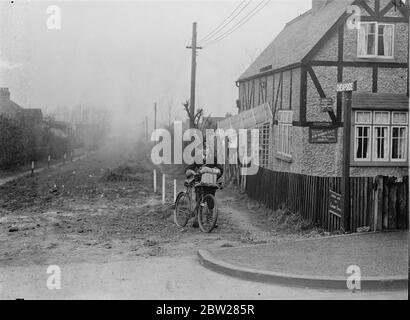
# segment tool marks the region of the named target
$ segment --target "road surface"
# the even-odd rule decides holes
[[[407,299],[407,291],[351,292],[347,290],[315,290],[303,288],[288,287],[247,281],[233,278],[210,271],[201,266],[194,255],[177,257],[163,257],[137,258],[133,260],[102,263],[87,263],[60,265],[61,275],[61,289],[50,290],[47,286],[47,279],[52,275],[47,273],[47,265],[33,265],[29,266],[0,268],[1,275],[0,279],[2,286],[0,298],[7,299],[142,299],[277,299]]]

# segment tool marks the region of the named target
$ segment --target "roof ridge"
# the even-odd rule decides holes
[[[300,63],[310,51],[325,35],[345,12],[348,5],[355,1],[353,0],[339,0],[331,2],[313,14],[311,9],[287,23],[274,39],[258,56],[239,77],[237,81],[243,81],[258,76],[263,68],[271,65],[270,72]]]
[[[309,9],[309,10],[303,13],[291,20],[285,24],[285,28],[289,26],[294,23],[303,18],[307,15],[312,13],[312,9]]]

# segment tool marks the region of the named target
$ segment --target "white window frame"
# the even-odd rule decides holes
[[[357,110],[354,114],[354,162],[361,162],[384,163],[406,163],[408,158],[409,150],[408,142],[409,126],[409,116],[407,111],[377,111]],[[404,157],[399,159],[393,159],[393,128],[402,128],[405,130],[404,137],[404,144],[405,148],[404,153]],[[369,128],[369,136],[368,153],[366,158],[357,158],[358,138],[358,128],[365,127]],[[377,137],[376,132],[377,128],[387,128],[386,144],[384,148],[388,151],[383,158],[378,159],[376,154],[377,150]],[[388,121],[376,121],[376,113],[384,113],[388,114]],[[364,113],[371,115],[368,121],[358,121],[358,113]],[[406,116],[404,121],[395,123],[394,118],[394,114],[403,114]]]
[[[357,56],[360,58],[379,58],[390,59],[394,59],[395,51],[395,24],[389,23],[381,23],[369,21],[367,22],[360,22],[359,25],[359,29],[357,35]],[[361,25],[365,25],[363,24],[375,24],[376,28],[375,29],[375,53],[374,55],[370,55],[366,54],[365,55],[361,55],[359,49],[361,47],[360,40]],[[392,26],[393,30],[392,31],[392,55],[389,56],[385,55],[379,55],[378,52],[379,30],[379,26],[381,25],[385,25]]]
[[[390,139],[391,141],[390,134],[390,125],[378,124],[377,125],[373,125],[373,135],[372,139],[373,145],[373,151],[372,160],[375,162],[388,162],[390,159],[389,154],[390,156]],[[387,129],[385,140],[386,145],[384,146],[385,150],[385,153],[384,158],[377,158],[377,138],[378,140],[376,133],[377,128],[385,128]]]
[[[390,161],[395,163],[399,163],[406,162],[408,157],[408,126],[401,125],[392,125],[391,128],[391,134],[390,138],[391,144],[391,149],[393,146],[393,130],[396,128],[401,129],[401,128],[405,129],[404,140],[405,149],[404,152],[404,158],[400,158],[396,159],[393,158],[393,152],[391,152],[390,157]]]
[[[282,111],[282,110],[278,112],[278,134],[277,149],[277,153],[288,158],[292,158],[293,138],[293,111]]]
[[[408,142],[409,128],[408,123],[409,125],[409,117],[408,112],[401,112],[395,111],[397,112],[392,112],[391,117],[391,125],[390,146],[391,144],[390,161],[392,162],[399,163],[406,162],[408,158],[409,147]],[[393,146],[393,129],[395,128],[399,128],[397,129],[404,128],[405,130],[404,141],[405,147],[404,158],[402,159],[393,159],[393,154],[392,150]],[[405,114],[406,118],[405,122],[400,123],[395,123],[394,120],[394,114]]]
[[[355,124],[354,137],[354,160],[357,162],[369,162],[371,161],[372,143],[372,125],[370,124],[357,124],[356,126]],[[358,139],[358,129],[361,128],[368,128],[369,135],[368,138],[368,148],[367,157],[365,158],[359,158],[357,157]]]
[[[264,168],[268,168],[269,164],[270,156],[270,135],[271,137],[270,128],[270,122],[268,122],[263,124],[258,128],[259,130],[259,166]]]

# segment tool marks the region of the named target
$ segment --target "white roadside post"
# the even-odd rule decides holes
[[[156,181],[157,183],[156,174],[156,169],[154,169],[153,174],[153,181],[154,193],[156,193],[157,186]]]
[[[166,204],[165,203],[165,174],[163,174],[162,177],[162,205]]]
[[[31,164],[31,176],[35,175],[34,174],[34,161],[32,161]]]

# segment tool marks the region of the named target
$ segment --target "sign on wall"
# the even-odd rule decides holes
[[[348,92],[357,91],[357,81],[353,81],[355,82],[345,83],[338,83],[337,86],[337,92]]]
[[[341,206],[342,204],[342,195],[335,192],[331,190],[328,191],[330,191],[329,204],[329,213],[330,213],[340,218],[341,218],[342,210]]]
[[[310,143],[322,144],[331,143],[337,143],[338,138],[337,137],[338,132],[337,128],[318,127],[314,128],[310,128]]]

